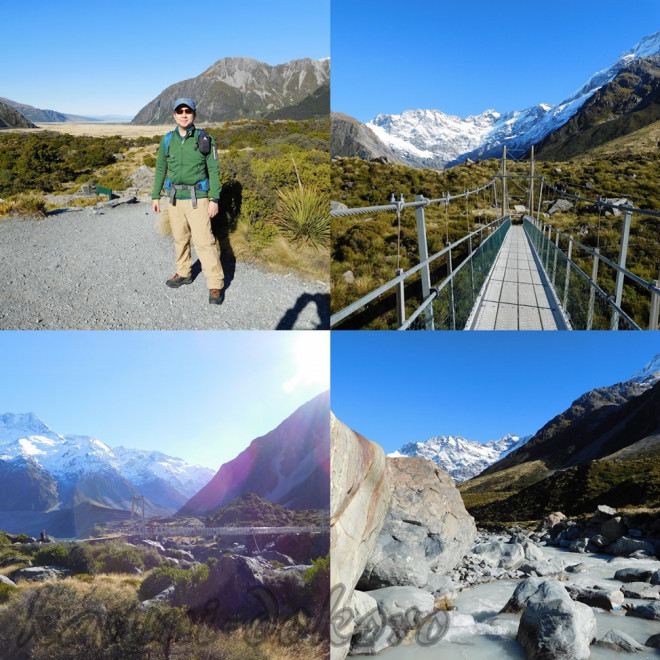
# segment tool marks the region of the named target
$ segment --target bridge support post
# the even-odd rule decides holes
[[[586,330],[593,330],[593,322],[595,299],[595,289],[592,285],[590,289],[587,323]],[[595,285],[597,281],[599,261],[598,256],[594,256],[593,261],[591,279],[594,285]],[[600,254],[599,248],[595,248],[596,255]]]
[[[568,238],[568,250],[566,268],[565,283],[563,301],[563,305],[565,312],[567,307],[570,278],[571,263],[572,253],[573,240],[570,235]]]
[[[629,237],[632,215],[632,211],[624,210],[624,219],[620,249],[619,260],[619,266],[624,270],[626,265]],[[624,279],[624,273],[617,270],[615,290],[615,303],[619,308],[621,305]],[[618,330],[619,322],[619,315],[617,311],[613,309],[611,325],[611,330]]]
[[[556,249],[554,251],[554,260],[552,272],[552,284],[554,288],[556,281],[557,261],[558,257],[559,247],[560,234],[558,228],[556,231],[556,240],[555,245]]]
[[[418,246],[420,263],[428,260],[428,248],[424,206],[419,206],[415,208],[418,240]],[[430,295],[431,282],[430,279],[430,268],[428,262],[421,270],[422,295],[424,302]],[[433,330],[433,313],[432,304],[424,310],[425,322],[425,328],[428,330]],[[415,195],[415,202],[421,202],[425,201],[424,195]]]
[[[658,330],[658,319],[660,311],[660,295],[654,291],[651,294],[651,305],[650,309],[649,330]],[[660,288],[660,280],[653,280],[653,287]]]
[[[402,280],[396,284],[396,297],[397,315],[398,327],[401,327],[405,321],[405,298],[404,281]],[[403,275],[404,270],[400,268],[396,270],[396,276]]]

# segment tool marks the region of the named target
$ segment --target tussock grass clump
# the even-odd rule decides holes
[[[298,244],[307,243],[316,247],[329,245],[330,239],[330,199],[328,194],[320,191],[313,187],[301,186],[278,191],[278,204],[275,214],[275,218],[281,233],[291,241]]]
[[[43,197],[33,195],[29,196],[21,196],[15,200],[0,203],[0,217],[26,217],[44,219],[47,214],[47,202]]]

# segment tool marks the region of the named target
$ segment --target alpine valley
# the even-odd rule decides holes
[[[236,458],[221,466],[218,472],[157,452],[121,447],[111,448],[95,437],[58,434],[35,415],[6,413],[0,417],[0,528],[9,532],[37,535],[42,528],[55,537],[83,537],[96,525],[122,523],[130,518],[134,497],[144,497],[146,517],[158,517],[214,515],[235,500],[251,495],[267,503],[258,505],[272,515],[269,503],[290,510],[327,510],[329,498],[329,395],[327,391],[306,403],[265,436],[256,439]]]
[[[577,152],[575,147],[564,154],[557,143],[574,142],[583,151],[658,121],[658,71],[660,48],[660,31],[644,38],[635,46],[621,55],[613,64],[598,72],[556,106],[541,103],[522,110],[504,112],[488,109],[478,115],[464,118],[448,115],[437,109],[411,109],[398,114],[380,114],[367,123],[371,144],[374,137],[379,144],[373,151],[373,158],[391,150],[400,162],[411,166],[436,168],[449,167],[467,160],[484,159],[501,156],[503,145],[516,156],[524,155],[532,146],[541,143],[537,154],[539,158],[557,159]],[[353,152],[347,147],[343,129],[333,139],[332,156],[363,156],[365,140],[356,140]],[[348,117],[339,115],[335,121],[338,126],[348,126]],[[575,136],[588,132],[588,140]],[[613,124],[604,130],[602,124]],[[570,123],[570,129],[561,130]]]

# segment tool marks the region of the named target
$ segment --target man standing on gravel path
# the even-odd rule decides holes
[[[155,181],[152,196],[152,205],[155,213],[160,213],[160,196],[164,183],[169,195],[168,213],[176,250],[176,274],[165,283],[174,289],[192,282],[191,238],[202,266],[209,290],[209,303],[220,304],[224,301],[224,276],[219,257],[219,253],[211,228],[211,218],[218,214],[220,190],[217,151],[212,137],[194,126],[197,106],[192,99],[180,98],[174,102],[174,119],[178,127],[161,140],[156,163]]]

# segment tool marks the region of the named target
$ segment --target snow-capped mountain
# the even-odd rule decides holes
[[[122,447],[113,449],[94,437],[75,435],[59,435],[32,413],[20,414],[8,413],[0,416],[0,459],[5,466],[22,464],[16,459],[23,459],[31,466],[36,465],[58,482],[61,504],[73,493],[88,495],[94,490],[94,500],[108,506],[126,507],[133,495],[145,494],[156,507],[175,509],[206,484],[213,475],[213,470],[200,466],[190,465],[181,459],[168,456],[160,452],[129,449]],[[144,486],[150,486],[148,496]],[[5,508],[0,500],[0,509]]]
[[[366,124],[402,161],[412,166],[437,167],[456,164],[470,158],[486,158],[501,155],[503,144],[510,150],[524,151],[566,123],[596,91],[611,81],[627,66],[636,59],[660,54],[660,31],[644,38],[632,49],[622,54],[613,65],[593,75],[586,83],[556,106],[541,103],[519,111],[503,113],[490,109],[479,115],[464,118],[445,114],[438,110],[427,109],[409,110],[397,115],[380,114]]]
[[[633,381],[651,387],[660,380],[660,354],[657,354],[647,365],[640,370],[634,373],[631,379]]]
[[[387,455],[391,457],[422,457],[430,460],[446,471],[457,482],[465,481],[477,475],[489,466],[499,460],[527,442],[531,436],[520,437],[511,433],[503,437],[485,444],[475,441],[471,441],[459,436],[445,436],[433,437],[424,442],[409,442],[393,453]]]

